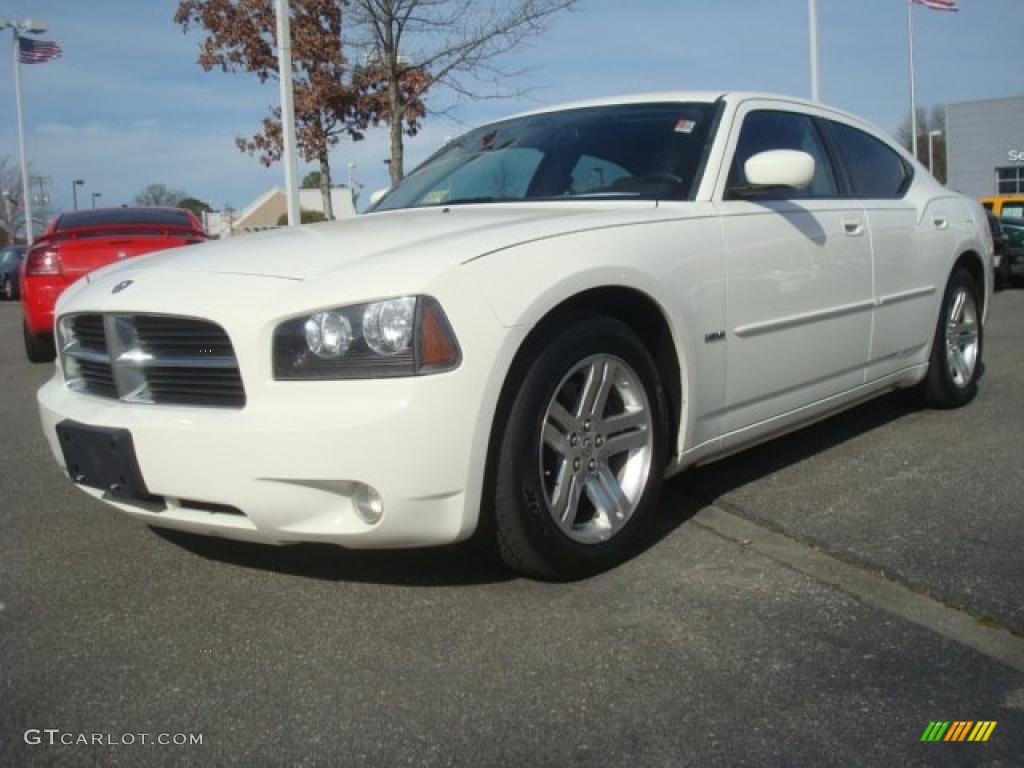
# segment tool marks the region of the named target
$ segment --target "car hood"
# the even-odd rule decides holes
[[[358,263],[417,261],[456,265],[511,246],[577,231],[635,223],[653,215],[657,209],[653,202],[631,202],[614,206],[575,203],[462,206],[376,213],[334,222],[278,230],[232,238],[159,253],[133,260],[132,269],[242,274],[305,280]],[[101,270],[105,278],[121,270]]]

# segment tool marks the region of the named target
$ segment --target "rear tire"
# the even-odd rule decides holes
[[[27,357],[30,362],[37,363],[46,363],[55,361],[56,354],[54,340],[51,334],[36,335],[31,332],[26,324],[23,323],[23,333],[24,345]]]
[[[983,331],[978,289],[972,276],[966,269],[958,268],[953,273],[947,285],[934,337],[928,373],[924,383],[924,399],[930,406],[938,408],[955,408],[968,404],[975,396],[982,365]]]
[[[595,317],[573,323],[540,350],[529,364],[501,432],[495,471],[493,516],[481,526],[486,542],[506,566],[529,576],[552,580],[579,579],[610,568],[633,554],[651,529],[667,461],[667,404],[654,361],[646,348],[630,327],[610,317]]]

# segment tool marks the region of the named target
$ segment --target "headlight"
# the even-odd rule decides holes
[[[351,346],[353,339],[351,323],[345,316],[335,312],[320,312],[306,320],[303,327],[306,343],[309,350],[319,357],[326,360],[336,359],[346,353]]]
[[[72,324],[72,317],[66,315],[60,317],[57,324],[57,347],[65,380],[69,387],[76,388],[81,384],[81,367],[78,360],[64,354],[65,350],[75,342],[75,336]]]
[[[323,310],[286,321],[276,328],[273,341],[274,378],[278,380],[309,380],[354,379],[413,376],[452,370],[460,364],[461,354],[456,338],[441,307],[435,299],[425,296],[410,297],[404,296],[367,303]]]

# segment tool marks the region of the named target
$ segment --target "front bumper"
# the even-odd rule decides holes
[[[147,490],[160,498],[155,503],[119,501],[101,491],[78,486],[91,495],[150,525],[265,543],[328,542],[348,547],[377,548],[441,545],[468,537],[476,523],[476,510],[467,510],[467,479],[480,468],[472,466],[471,455],[476,410],[458,372],[418,378],[370,381],[265,383],[242,410],[125,403],[69,391],[59,373],[37,393],[43,429],[58,464],[65,465],[55,426],[66,418],[87,425],[130,430]],[[367,524],[357,513],[352,498],[356,482],[372,486],[383,499],[383,517],[374,525]],[[224,511],[222,505],[235,508],[243,514]]]

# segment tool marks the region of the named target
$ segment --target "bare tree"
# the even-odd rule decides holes
[[[21,174],[17,167],[17,163],[7,156],[1,156],[0,161],[0,226],[7,234],[10,242],[14,242],[16,237],[19,233],[24,234],[24,212],[21,205],[22,193]]]
[[[326,218],[333,219],[329,152],[343,139],[362,140],[365,130],[383,119],[376,112],[384,103],[379,92],[384,80],[364,68],[357,77],[350,69],[342,47],[343,15],[349,0],[292,0],[290,25],[294,79],[294,97],[298,148],[306,162],[319,162],[319,184]],[[205,71],[246,72],[255,75],[262,84],[278,78],[278,69],[275,10],[273,0],[179,0],[174,20],[185,29],[202,28],[208,33],[202,43],[198,63]],[[284,149],[280,107],[271,107],[269,117],[263,119],[261,131],[250,138],[238,137],[235,142],[239,150],[256,156],[267,166],[282,159]]]
[[[352,45],[362,54],[367,67],[380,73],[386,87],[382,89],[383,103],[378,114],[388,123],[390,131],[390,179],[396,185],[404,176],[404,133],[414,133],[422,113],[416,114],[416,108],[434,86],[444,86],[460,98],[493,98],[510,95],[508,83],[522,70],[511,70],[500,65],[502,57],[542,35],[555,13],[575,7],[579,0],[350,0],[346,26],[353,31]]]
[[[134,201],[136,205],[148,207],[176,207],[180,201],[187,197],[186,193],[182,191],[168,189],[167,185],[160,183],[155,183],[149,185],[135,196]]]

